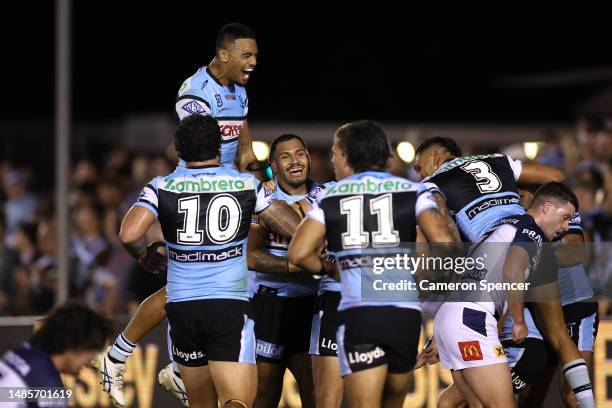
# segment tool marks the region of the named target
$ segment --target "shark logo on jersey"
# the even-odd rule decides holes
[[[242,95],[238,95],[238,98],[242,108],[244,108],[246,104],[244,99],[243,99]]]
[[[217,107],[220,108],[223,106],[223,102],[220,94],[215,94],[216,104],[217,102]]]
[[[192,101],[182,106],[182,109],[193,115],[198,114],[200,114],[206,111],[199,103],[195,101]]]
[[[207,86],[208,82],[208,80],[205,80],[202,84],[200,89],[202,90]]]

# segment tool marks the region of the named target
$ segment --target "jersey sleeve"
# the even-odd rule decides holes
[[[210,105],[205,99],[198,96],[192,95],[186,94],[188,95],[178,96],[175,106],[176,114],[181,120],[188,116],[193,115],[212,115]]]
[[[520,160],[512,158],[511,156],[506,156],[514,175],[515,181],[518,181],[519,178],[522,170],[522,163]]]
[[[259,214],[268,208],[272,203],[275,199],[273,192],[267,190],[262,183],[260,183],[254,176],[253,178],[256,184],[256,202],[254,210],[255,214]]]
[[[157,182],[157,178],[155,178],[144,187],[133,205],[137,206],[141,206],[148,209],[154,214],[157,219],[158,215],[158,197]]]
[[[244,117],[246,118],[248,116],[249,106],[249,101],[247,96],[245,94],[244,109]]]
[[[428,180],[429,181],[424,181],[422,184],[428,192],[433,193],[437,193],[441,194],[444,198],[446,201],[446,197],[442,191],[435,182]]]
[[[323,209],[319,206],[317,201],[312,202],[312,208],[306,214],[306,218],[308,218],[318,222],[325,225],[325,220],[324,213]]]
[[[431,192],[427,189],[423,189],[418,195],[415,204],[415,214],[417,219],[421,213],[425,210],[433,208],[434,209],[438,208],[437,204]]]

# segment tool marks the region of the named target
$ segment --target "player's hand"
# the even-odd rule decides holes
[[[421,367],[426,364],[435,364],[439,362],[439,356],[437,351],[437,347],[434,342],[430,340],[426,345],[422,351],[417,355],[417,360],[415,365],[413,369],[415,370]]]
[[[512,336],[512,340],[517,344],[521,343],[527,337],[528,333],[528,329],[526,323],[523,321],[519,323],[513,321]]]
[[[335,257],[331,253],[328,252],[321,254],[320,258],[325,272],[328,276],[337,281],[340,282],[340,275]]]
[[[156,273],[165,272],[167,267],[167,258],[165,252],[166,246],[164,242],[158,241],[147,246],[146,250],[145,255],[138,260],[140,266],[145,270],[152,273]]]
[[[273,180],[263,181],[262,183],[264,187],[267,191],[271,192],[275,191],[277,187],[275,181]]]

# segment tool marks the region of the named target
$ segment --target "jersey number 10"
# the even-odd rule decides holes
[[[221,194],[213,197],[208,204],[207,211],[203,214],[200,213],[200,195],[195,196],[185,197],[178,200],[178,212],[184,214],[184,218],[183,227],[177,231],[177,243],[187,245],[201,245],[204,241],[204,230],[200,228],[200,220],[201,216],[205,216],[206,235],[211,242],[215,244],[223,244],[232,240],[236,235],[240,227],[240,223],[242,214],[242,210],[238,201],[234,196],[227,194]]]

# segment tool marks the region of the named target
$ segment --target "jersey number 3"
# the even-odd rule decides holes
[[[494,193],[500,191],[501,187],[501,182],[499,178],[491,169],[488,163],[481,161],[473,161],[461,166],[461,169],[472,175],[476,180],[479,191],[484,194],[489,193]]]
[[[364,230],[364,218],[363,205],[364,197],[360,195],[346,198],[340,200],[340,212],[347,216],[347,231],[342,234],[342,245],[344,249],[357,248],[364,248],[368,246],[370,241],[370,233]],[[369,201],[370,213],[367,217],[376,216],[378,225],[378,230],[372,232],[372,246],[376,248],[385,247],[394,247],[398,245],[400,240],[398,231],[394,229],[393,222],[393,217],[392,198],[391,194],[386,194]]]

